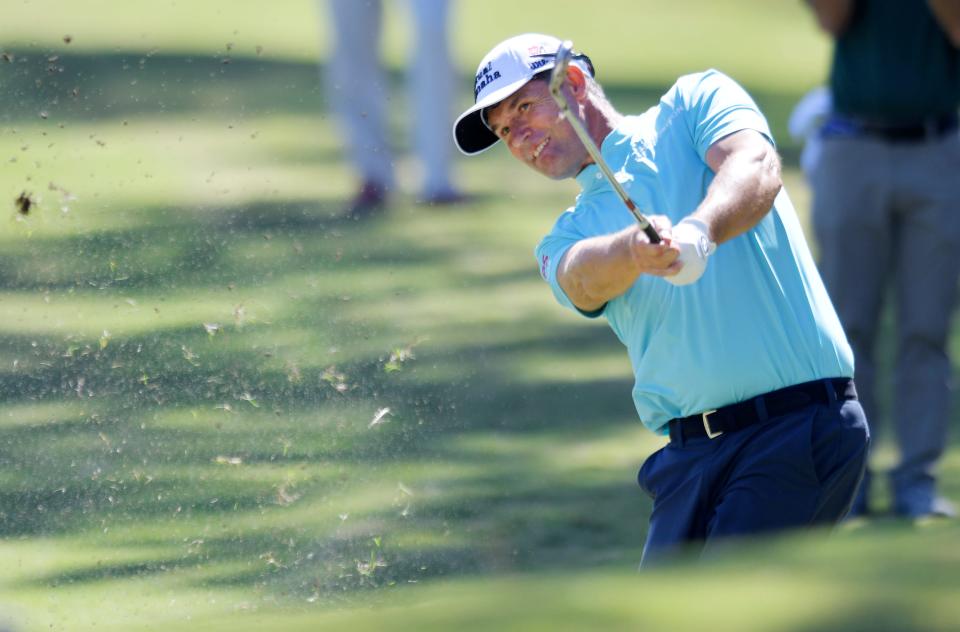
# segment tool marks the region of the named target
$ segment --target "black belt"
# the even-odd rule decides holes
[[[821,132],[824,137],[872,136],[890,142],[917,142],[937,139],[957,129],[960,121],[956,112],[911,123],[898,124],[867,120],[836,115],[827,120]]]
[[[849,378],[830,378],[803,383],[762,394],[749,399],[713,410],[681,418],[672,419],[669,423],[669,432],[671,440],[681,442],[689,439],[706,437],[713,438],[721,434],[733,432],[773,417],[785,414],[813,403],[830,404],[841,399],[853,400],[857,398],[854,382]]]

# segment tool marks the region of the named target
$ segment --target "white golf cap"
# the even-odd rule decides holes
[[[562,42],[558,38],[542,34],[528,33],[509,38],[493,48],[481,61],[476,74],[474,92],[475,104],[463,113],[456,121],[453,128],[454,141],[462,153],[469,155],[480,153],[500,140],[488,127],[483,116],[483,110],[498,103],[515,93],[537,74],[553,68],[555,55]],[[586,55],[575,54],[571,62],[593,77],[594,71],[592,64]]]

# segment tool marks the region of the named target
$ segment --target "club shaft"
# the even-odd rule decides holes
[[[594,162],[605,176],[628,209],[634,216],[652,243],[659,243],[660,237],[647,219],[638,209],[601,155],[579,119],[573,115],[564,102],[563,110],[566,117],[590,155]]]
[[[565,41],[558,52],[557,59],[550,82],[550,91],[562,114],[567,120],[593,160],[628,209],[634,216],[651,243],[658,243],[662,240],[659,235],[648,219],[640,212],[601,155],[596,145],[580,120],[570,109],[568,102],[560,90],[566,70],[569,63],[572,45]]]

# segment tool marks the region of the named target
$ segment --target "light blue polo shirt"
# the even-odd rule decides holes
[[[853,376],[853,354],[815,265],[791,201],[782,189],[771,211],[753,229],[719,246],[700,280],[688,286],[675,286],[661,278],[642,274],[627,292],[609,301],[602,313],[628,351],[635,376],[633,399],[641,420],[650,429],[664,434],[669,419],[695,414],[790,385],[821,378]],[[602,142],[601,153],[632,199],[648,215],[667,215],[675,224],[699,207],[714,176],[706,162],[706,152],[713,143],[734,132],[752,128],[773,142],[768,124],[748,94],[730,78],[715,70],[681,77],[656,106],[639,116],[626,117]],[[561,304],[576,310],[557,282],[557,266],[567,249],[581,239],[617,232],[635,221],[596,166],[591,164],[576,177],[582,189],[574,206],[564,213],[535,250],[541,272]]]

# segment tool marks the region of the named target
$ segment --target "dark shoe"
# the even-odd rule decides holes
[[[387,195],[387,190],[385,186],[376,182],[367,181],[362,184],[360,189],[354,198],[348,205],[345,213],[347,217],[357,220],[366,219],[380,212],[386,207]]]

